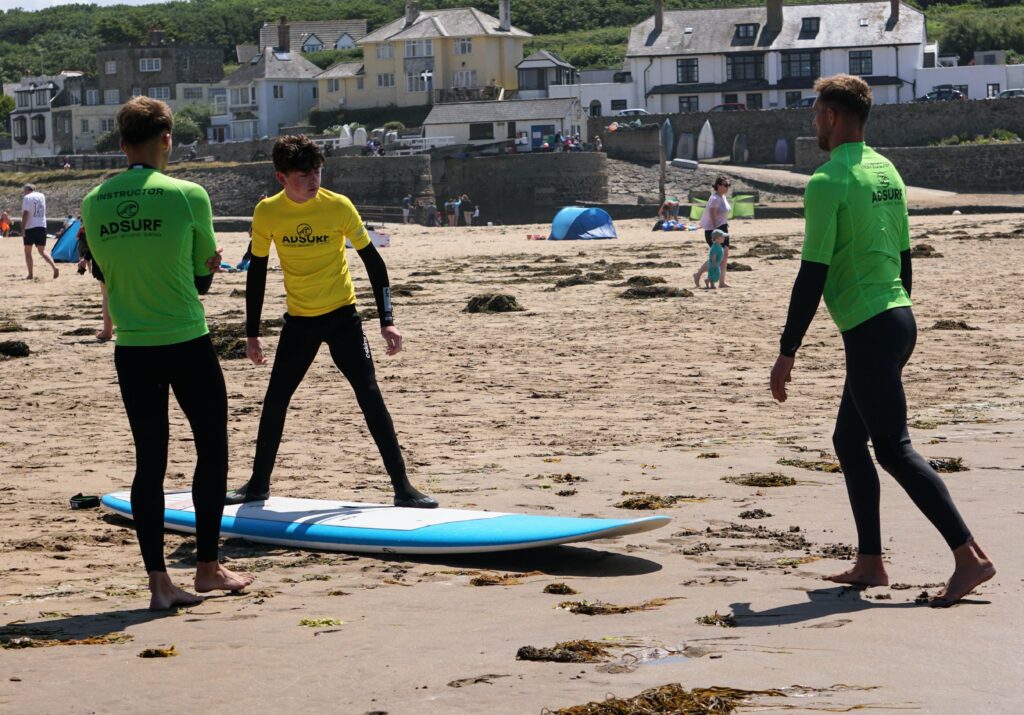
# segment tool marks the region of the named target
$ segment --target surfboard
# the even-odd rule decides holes
[[[693,159],[695,155],[695,149],[694,134],[687,132],[681,132],[676,141],[675,158],[680,159]]]
[[[711,159],[714,155],[715,141],[714,133],[709,120],[706,120],[701,129],[698,135],[697,144],[697,160]]]
[[[364,146],[367,142],[368,137],[366,129],[362,127],[358,127],[353,134],[353,144],[358,147],[360,146]]]
[[[673,157],[674,141],[674,132],[670,122],[667,118],[661,126],[661,140],[664,150],[664,155],[667,160],[671,160]]]
[[[747,144],[747,138],[745,133],[741,132],[736,134],[733,141],[730,159],[732,163],[744,164],[747,163],[749,155]]]
[[[372,553],[434,554],[480,553],[518,550],[640,533],[663,527],[671,521],[670,517],[656,516],[628,519],[611,519],[544,516],[443,508],[425,510],[393,507],[388,505],[271,496],[269,500],[226,506],[221,523],[221,536],[239,537],[253,542],[321,550]],[[172,492],[165,495],[164,525],[166,529],[186,533],[195,533],[195,516],[191,492]],[[102,497],[103,507],[131,519],[130,491],[118,491]]]

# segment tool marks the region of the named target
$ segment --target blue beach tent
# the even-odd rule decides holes
[[[77,263],[79,259],[77,247],[77,237],[82,221],[75,219],[68,227],[59,238],[51,251],[51,255],[54,261],[69,263]]]
[[[617,238],[616,230],[608,213],[600,208],[567,207],[560,210],[554,219],[548,240],[603,239],[612,239]]]

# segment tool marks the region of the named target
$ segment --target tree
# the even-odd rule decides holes
[[[192,144],[201,139],[205,138],[205,134],[200,128],[198,124],[189,116],[184,116],[180,113],[175,119],[173,135],[177,144]]]
[[[96,142],[96,150],[101,153],[119,151],[120,147],[120,134],[118,128],[100,136]]]
[[[179,136],[179,122],[190,122],[196,126],[202,137],[206,136],[207,130],[211,125],[211,108],[207,105],[192,103],[182,108],[175,117],[175,135]]]

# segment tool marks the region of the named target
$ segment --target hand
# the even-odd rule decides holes
[[[258,337],[248,337],[246,340],[246,355],[254,365],[265,365],[267,361],[263,352],[262,340]]]
[[[791,372],[796,358],[779,355],[772,369],[770,379],[770,385],[773,398],[781,403],[786,401],[787,397],[787,393],[785,385],[791,381]]]
[[[214,255],[207,259],[206,264],[207,268],[213,273],[220,272],[221,268],[223,248],[219,246],[216,250]]]
[[[386,344],[386,354],[390,356],[396,354],[402,350],[402,345],[403,341],[402,336],[398,329],[394,325],[382,327],[381,332]]]

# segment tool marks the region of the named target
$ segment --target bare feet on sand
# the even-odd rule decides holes
[[[198,563],[195,580],[195,589],[199,594],[215,590],[240,591],[250,585],[255,580],[254,576],[247,574],[237,574],[231,571],[216,561]]]
[[[157,611],[166,610],[180,606],[189,606],[201,603],[204,599],[175,586],[166,572],[154,572],[149,573],[149,588],[151,592],[150,610]]]
[[[858,554],[855,565],[849,570],[829,576],[824,576],[825,580],[853,586],[871,587],[878,586],[889,586],[889,579],[881,555],[870,555]]]
[[[695,287],[700,287],[700,272],[698,272],[693,274],[693,278],[695,283]]]
[[[98,331],[96,335],[96,339],[102,342],[110,341],[113,337],[113,334],[102,331]]]
[[[731,286],[723,282],[721,282],[718,287],[721,288],[731,288]]]
[[[928,603],[933,607],[948,607],[954,605],[968,595],[976,587],[992,578],[996,573],[995,567],[978,545],[973,540],[954,550],[955,569],[943,592]]]
[[[57,279],[59,276],[59,269],[55,267],[53,269],[53,279]]]

